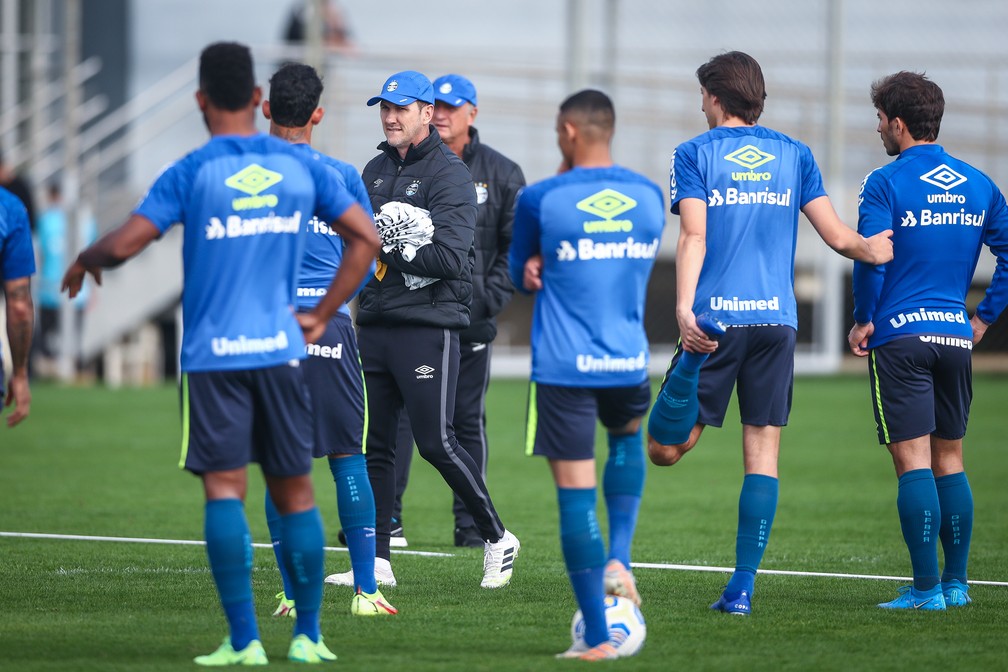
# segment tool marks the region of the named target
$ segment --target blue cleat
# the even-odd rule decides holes
[[[726,333],[727,327],[724,323],[707,313],[703,313],[695,317],[697,325],[711,340],[717,341]]]
[[[968,585],[957,580],[953,580],[942,582],[941,587],[945,602],[947,607],[961,607],[971,603],[972,599],[968,594]]]
[[[724,592],[710,608],[717,611],[734,615],[747,615],[751,614],[751,603],[749,591],[744,590],[731,597]]]
[[[941,583],[930,590],[919,591],[911,586],[904,586],[900,588],[898,597],[892,601],[878,604],[881,609],[901,609],[927,611],[936,610],[946,610],[946,604]]]

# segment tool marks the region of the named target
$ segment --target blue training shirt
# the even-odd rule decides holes
[[[780,324],[797,328],[797,307],[793,289],[794,261],[800,208],[826,194],[819,169],[808,146],[779,132],[758,125],[738,127],[719,126],[678,146],[672,157],[670,172],[671,213],[679,215],[679,202],[685,198],[696,198],[707,202],[706,255],[698,281],[693,313],[707,312],[728,325]]]
[[[32,243],[30,226],[26,209],[20,199],[6,189],[0,187],[0,280],[8,281],[30,276],[35,273],[35,258]]]
[[[893,162],[868,174],[860,187],[858,232],[867,237],[888,229],[893,229],[894,260],[880,267],[855,262],[853,284],[855,304],[854,317],[858,323],[874,322],[874,331],[867,344],[873,348],[898,337],[920,334],[948,335],[968,339],[973,338],[965,303],[983,244],[988,245],[997,258],[997,267],[990,286],[976,313],[988,324],[998,318],[1008,302],[1008,208],[1000,190],[986,174],[947,154],[939,144],[920,144],[904,150]]]
[[[542,287],[536,295],[531,333],[533,381],[550,385],[588,387],[620,387],[636,385],[647,378],[649,346],[643,324],[646,287],[658,250],[665,219],[661,188],[644,177],[620,166],[601,168],[576,168],[523,189],[516,203],[509,266],[513,283],[521,290],[524,265],[532,255],[543,254]]]
[[[313,217],[305,223],[307,235],[306,245],[299,276],[297,292],[297,309],[304,310],[314,308],[325,294],[342,260],[344,244],[342,237],[325,222]],[[307,157],[321,162],[328,167],[367,214],[372,212],[371,202],[363,182],[356,168],[350,164],[314,151],[309,145],[301,143],[292,145]],[[338,310],[347,315],[351,314],[345,302]],[[372,267],[362,283],[367,282],[374,271],[374,261]]]
[[[180,367],[186,372],[262,368],[305,357],[304,340],[293,311],[299,269],[305,242],[304,223],[314,215],[327,222],[340,217],[355,201],[329,169],[320,162],[308,159],[285,141],[262,134],[251,136],[218,136],[166,169],[157,179],[134,213],[148,218],[162,233],[178,221],[184,225],[183,259],[184,281],[182,302],[184,326]]]

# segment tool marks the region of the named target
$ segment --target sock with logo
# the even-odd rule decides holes
[[[941,578],[943,582],[954,580],[967,584],[967,567],[973,521],[974,506],[972,493],[965,471],[934,478],[941,512],[939,536],[943,550],[945,563]]]
[[[365,455],[358,454],[329,459],[329,466],[335,480],[339,518],[345,535],[355,582],[363,592],[371,594],[378,590],[374,575],[376,513],[373,492],[367,471]]]
[[[253,552],[250,533],[242,502],[238,499],[207,500],[205,507],[204,533],[209,564],[229,626],[231,643],[235,650],[243,649],[259,636],[252,595],[251,574]]]
[[[268,490],[265,495],[265,511],[267,524],[276,561],[281,576],[284,594],[287,599],[291,599],[292,590],[291,585],[282,554],[282,529],[281,516],[274,504]]]
[[[941,518],[940,505],[935,480],[931,469],[918,469],[905,472],[899,479],[897,505],[903,535],[909,551],[914,576],[913,585],[917,591],[932,590],[939,582],[939,575],[937,554],[938,536]]]
[[[597,497],[595,488],[558,488],[560,541],[566,567],[576,600],[584,618],[586,643],[592,647],[608,640],[608,630],[605,617],[604,594],[604,578],[605,550],[595,511]]]
[[[609,558],[618,559],[629,569],[631,557],[631,547],[636,526],[646,473],[642,437],[642,432],[639,428],[635,433],[622,435],[608,434],[609,454],[603,473],[603,490],[609,521]]]
[[[736,541],[736,563],[735,570],[725,590],[726,595],[734,595],[743,590],[752,595],[756,573],[763,557],[770,533],[777,506],[779,487],[779,482],[777,478],[761,474],[747,474],[744,478],[739,500],[738,513],[738,525]]]
[[[292,584],[292,595],[287,596],[294,599],[297,611],[293,635],[305,634],[316,643],[320,635],[319,614],[322,597],[324,566],[324,534],[321,517],[317,507],[308,510],[282,516],[282,545],[283,555]]]
[[[704,361],[709,357],[709,353],[694,353],[683,350],[676,365],[670,373],[657,397],[648,418],[648,433],[661,445],[678,445],[686,442],[698,418],[699,408],[697,389],[700,369]]]

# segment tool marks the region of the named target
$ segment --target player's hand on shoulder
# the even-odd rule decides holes
[[[893,259],[892,229],[887,229],[865,239],[871,253],[873,264],[878,265],[887,263]]]

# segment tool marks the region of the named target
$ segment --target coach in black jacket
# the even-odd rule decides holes
[[[523,173],[517,164],[488,146],[481,144],[477,129],[472,125],[478,113],[476,88],[469,79],[456,74],[447,74],[433,81],[435,104],[433,123],[446,146],[464,161],[470,171],[476,192],[477,216],[474,241],[475,263],[472,274],[473,294],[470,309],[470,325],[460,333],[460,366],[454,415],[454,427],[459,443],[469,452],[485,478],[488,452],[485,415],[485,398],[489,383],[492,343],[497,333],[497,316],[512,296],[513,288],[507,269],[515,201],[519,190],[526,184]],[[393,536],[402,526],[402,496],[407,484],[413,444],[408,417],[404,414],[400,424],[396,463],[397,489],[393,523]],[[483,546],[478,528],[460,498],[456,494],[453,509],[455,519],[454,540],[456,546]],[[405,545],[405,538],[392,538],[393,545]]]
[[[434,229],[430,243],[419,247],[412,261],[396,249],[380,252],[376,274],[360,292],[357,317],[359,341],[368,399],[367,462],[376,504],[376,576],[380,581],[387,566],[386,584],[391,576],[389,538],[395,491],[395,446],[400,410],[406,405],[420,454],[435,466],[464,504],[485,543],[483,588],[500,588],[510,581],[513,560],[520,547],[517,538],[505,529],[493,505],[481,471],[468,452],[459,446],[452,426],[459,366],[459,332],[469,326],[472,291],[473,242],[477,200],[470,173],[464,163],[445,145],[430,122],[433,116],[433,90],[430,81],[420,73],[408,70],[389,77],[379,95],[369,99],[368,105],[379,104],[386,141],[379,145],[380,152],[361,172],[375,211],[393,200],[428,210]],[[410,290],[402,274],[435,279],[434,283]]]

